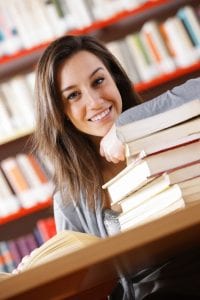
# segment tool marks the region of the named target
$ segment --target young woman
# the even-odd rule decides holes
[[[36,74],[36,81],[37,125],[35,137],[37,149],[51,160],[55,169],[56,192],[54,198],[54,208],[57,230],[68,229],[92,234],[103,237],[119,232],[119,225],[117,219],[117,214],[110,209],[108,196],[100,187],[125,167],[124,146],[117,137],[115,126],[120,120],[124,123],[131,121],[131,108],[141,102],[139,95],[134,91],[132,83],[114,56],[100,43],[90,36],[65,36],[53,42],[46,50],[39,61]],[[143,299],[151,293],[162,290],[161,285],[157,284],[159,275],[165,267],[165,265],[150,270],[146,270],[134,278],[125,278],[121,276],[120,283],[109,299]],[[197,98],[200,94],[200,83],[197,79],[188,82],[183,86],[177,88],[152,101],[173,100],[185,98]]]

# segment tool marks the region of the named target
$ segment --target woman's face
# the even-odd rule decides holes
[[[101,60],[93,54],[87,51],[80,51],[62,64],[58,72],[58,82],[59,88],[62,94],[62,101],[64,102],[65,112],[66,115],[76,128],[89,135],[102,137],[107,133],[114,123],[122,110],[122,99],[117,87],[111,75]]]

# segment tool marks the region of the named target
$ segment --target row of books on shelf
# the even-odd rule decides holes
[[[22,258],[30,254],[36,249],[42,245],[56,234],[55,223],[53,217],[51,217],[44,219],[39,219],[36,223],[34,230],[32,232],[16,238],[8,240],[0,241],[0,272],[6,272],[11,273],[19,264],[22,260]]]
[[[108,190],[111,201],[111,207],[115,210],[119,212],[119,221],[122,231],[135,227],[186,207],[200,201],[200,100],[196,99],[174,107],[155,115],[122,126],[118,128],[118,133],[126,144],[127,166],[118,174],[104,185],[103,188]],[[135,112],[137,115],[137,106]]]
[[[9,55],[24,48],[27,49],[48,41],[62,35],[68,31],[74,29],[86,27],[90,25],[96,20],[100,20],[111,17],[121,11],[133,9],[149,1],[145,0],[131,0],[121,1],[123,0],[112,1],[78,0],[74,1],[66,0],[42,1],[43,0],[9,0],[5,2],[1,1],[0,6],[0,56]]]
[[[34,206],[40,203],[44,203],[49,200],[52,196],[54,187],[51,178],[52,180],[53,171],[52,166],[49,161],[45,160],[38,155],[36,156],[32,154],[21,153],[13,157],[9,157],[5,159],[0,162],[0,217],[5,217],[17,212],[22,208],[26,209]]]
[[[146,82],[167,73],[172,72],[181,67],[186,67],[200,61],[200,8],[195,10],[192,6],[184,6],[177,11],[176,15],[172,16],[161,22],[154,20],[147,21],[138,32],[126,36],[125,38],[108,43],[108,47],[118,58],[134,83]]]
[[[33,131],[35,125],[34,108],[34,86],[35,76],[33,71],[25,75],[16,76],[9,80],[0,84],[0,117],[1,121],[0,134],[0,143],[5,142],[11,138],[17,136],[24,135]]]

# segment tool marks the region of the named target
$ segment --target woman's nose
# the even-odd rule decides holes
[[[93,108],[94,106],[95,108],[98,107],[101,103],[102,105],[102,100],[100,96],[97,92],[93,91],[88,91],[85,93],[85,97],[87,105],[88,106]]]

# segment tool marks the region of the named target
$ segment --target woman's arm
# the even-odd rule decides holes
[[[116,122],[111,129],[101,141],[100,146],[100,154],[105,157],[108,161],[112,161],[113,163],[117,163],[120,161],[125,160],[125,153],[124,146],[122,142],[117,135],[117,130],[120,126],[139,120],[146,118],[170,109],[174,107],[178,106],[184,103],[195,99],[200,98],[200,78],[198,78],[189,80],[183,84],[174,88],[151,100],[136,106],[125,111],[121,114]]]

